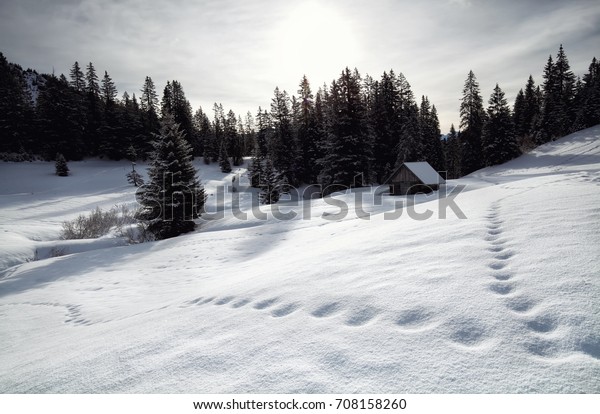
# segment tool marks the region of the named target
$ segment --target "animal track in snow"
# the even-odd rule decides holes
[[[288,315],[299,309],[300,305],[297,303],[289,303],[291,304],[287,304],[283,305],[276,309],[271,312],[272,317],[283,317]]]
[[[311,315],[317,318],[323,318],[331,316],[339,312],[341,308],[341,304],[338,302],[330,302],[332,303],[327,303],[320,306],[311,313]]]
[[[525,313],[533,309],[537,305],[534,301],[526,297],[520,296],[522,297],[516,297],[510,298],[507,302],[507,307],[515,312],[520,313]]]
[[[512,278],[512,274],[508,273],[496,273],[498,274],[494,274],[493,276],[496,280],[503,281],[509,280]]]
[[[488,265],[488,267],[494,270],[500,270],[504,269],[507,265],[508,264],[503,261],[496,261],[498,262],[493,262]]]
[[[396,319],[395,322],[396,325],[406,330],[417,330],[425,328],[429,326],[432,318],[434,314],[428,310],[424,308],[413,308],[400,313]]]
[[[512,284],[502,283],[495,283],[491,285],[490,285],[489,289],[495,293],[499,295],[507,295],[514,291],[516,287]]]
[[[527,323],[528,328],[538,333],[548,333],[556,329],[557,323],[556,319],[552,317],[548,316],[540,316],[528,322]]]
[[[279,299],[277,298],[271,298],[269,299],[263,300],[254,305],[254,309],[260,310],[265,309],[275,304]]]
[[[552,358],[556,356],[558,352],[558,347],[556,342],[549,340],[541,338],[536,338],[525,345],[526,350],[531,354],[535,356],[540,357]]]
[[[452,341],[462,346],[473,347],[480,345],[488,338],[488,333],[486,327],[476,320],[468,319],[458,319],[452,324],[450,337]]]
[[[600,359],[600,336],[590,336],[585,338],[579,343],[579,347],[582,352],[596,359]]]
[[[215,305],[224,305],[232,301],[235,297],[233,296],[227,296],[220,299],[215,302]]]
[[[349,326],[360,326],[364,325],[374,318],[379,312],[375,307],[367,306],[354,312],[346,319],[345,324]]]
[[[232,303],[231,307],[236,309],[242,307],[251,302],[251,300],[246,298],[245,299],[241,299],[233,303]]]

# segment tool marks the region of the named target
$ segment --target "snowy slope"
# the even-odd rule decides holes
[[[205,222],[198,232],[166,241],[130,246],[105,248],[12,266],[0,274],[0,390],[7,392],[421,392],[600,392],[600,126],[558,140],[518,159],[448,183],[450,187],[467,186],[455,200],[467,219],[461,219],[432,197],[422,197],[414,208],[419,214],[431,209],[434,217],[416,221],[405,212],[395,220],[387,219],[398,197],[385,196],[374,203],[366,191],[361,212],[338,217],[339,209],[332,200],[303,201],[305,216],[283,222],[274,218],[239,220],[229,211],[230,194],[220,203],[216,186],[232,178],[200,165],[213,212],[225,208],[224,219]],[[38,243],[51,243],[58,233],[61,221],[97,206],[108,207],[116,203],[133,203],[133,191],[122,178],[128,165],[90,161],[70,166],[76,175],[67,179],[50,176],[50,164],[0,164],[0,220],[2,264],[19,263],[19,250],[25,255]],[[357,193],[336,195],[335,200],[354,206]],[[250,210],[250,194],[240,193],[242,210]]]

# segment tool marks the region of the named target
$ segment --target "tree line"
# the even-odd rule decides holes
[[[224,173],[243,162],[243,157],[253,156],[250,172],[253,185],[273,189],[282,184],[318,183],[327,188],[383,182],[399,164],[405,161],[428,161],[437,171],[447,171],[449,178],[456,178],[486,166],[504,162],[535,146],[600,122],[600,63],[594,58],[583,78],[575,77],[561,45],[555,59],[549,57],[543,72],[543,83],[536,85],[531,75],[510,107],[500,86],[496,85],[485,108],[475,73],[469,72],[462,93],[459,131],[453,125],[448,134],[442,137],[436,107],[426,96],[416,97],[403,73],[385,72],[377,79],[347,68],[328,85],[322,85],[314,92],[307,78],[303,77],[294,96],[276,87],[269,108],[259,107],[254,117],[249,111],[243,118],[215,103],[210,114],[199,108],[194,112],[179,81],[168,81],[160,98],[152,79],[146,75],[138,96],[126,92],[119,98],[114,82],[106,70],[100,76],[91,62],[83,68],[75,61],[68,75],[40,74],[11,63],[0,53],[0,153],[11,154],[14,159],[27,159],[34,155],[51,160],[59,152],[69,160],[98,156],[113,159],[147,159],[155,150],[152,143],[166,115],[170,113],[195,157],[203,157],[205,163],[218,163]]]

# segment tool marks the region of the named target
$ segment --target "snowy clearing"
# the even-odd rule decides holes
[[[208,196],[208,211],[224,211],[224,219],[204,221],[197,232],[165,241],[125,246],[116,238],[78,241],[57,241],[63,221],[96,208],[135,204],[134,189],[125,182],[131,164],[93,160],[69,163],[73,176],[54,177],[52,163],[0,163],[0,391],[11,393],[145,393],[170,392],[201,393],[460,393],[600,393],[600,127],[594,127],[541,147],[513,161],[448,182],[448,187],[467,186],[455,199],[466,220],[447,208],[444,220],[437,196],[420,197],[414,211],[434,213],[428,220],[414,220],[405,211],[400,218],[386,221],[400,197],[385,196],[373,204],[366,189],[360,215],[355,213],[356,192],[334,196],[352,210],[344,218],[332,200],[301,200],[305,214],[292,220],[249,218],[243,222],[231,213],[231,192],[220,199],[216,188],[233,178],[197,161]],[[251,193],[238,192],[242,212],[251,211]],[[35,260],[48,256],[57,246],[64,256]],[[290,211],[290,203],[281,203],[280,212]]]

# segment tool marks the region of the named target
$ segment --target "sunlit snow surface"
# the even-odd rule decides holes
[[[335,199],[352,207],[343,219],[332,200],[304,201],[304,215],[288,221],[233,218],[230,192],[221,203],[216,186],[232,179],[198,162],[211,211],[225,209],[225,219],[204,222],[195,233],[160,242],[114,247],[122,241],[112,238],[72,243],[57,240],[62,222],[99,206],[106,209],[116,204],[135,204],[134,191],[124,180],[130,164],[95,160],[69,163],[73,174],[67,178],[54,176],[52,163],[0,163],[0,321],[0,391],[13,393],[146,392],[227,393],[261,392],[354,393],[505,392],[600,393],[600,126],[558,140],[514,161],[447,182],[450,189],[464,184],[467,188],[454,200],[467,219],[459,219],[450,208],[441,220],[437,197],[419,197],[415,212],[433,211],[431,219],[415,220],[405,212],[395,220],[385,220],[400,197],[385,196],[375,204],[365,195],[360,215],[353,210],[356,193],[338,194]],[[58,245],[66,256],[33,261],[36,250],[40,259]],[[251,193],[240,193],[242,210],[249,211]]]

